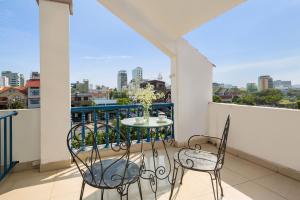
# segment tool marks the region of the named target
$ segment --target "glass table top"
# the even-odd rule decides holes
[[[164,119],[163,121],[159,121],[159,118],[157,117],[150,117],[149,120],[149,122],[137,123],[135,118],[126,118],[122,120],[121,119],[121,124],[122,124],[129,127],[144,128],[157,128],[169,126],[173,124],[173,121],[169,119]]]

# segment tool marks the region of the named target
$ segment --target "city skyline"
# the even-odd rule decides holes
[[[247,82],[253,82],[260,74],[269,74],[275,79],[283,79],[292,80],[294,84],[300,84],[300,43],[299,39],[300,31],[299,23],[300,19],[300,2],[293,0],[288,1],[280,0],[275,4],[270,0],[263,1],[253,0],[246,3],[193,31],[184,37],[193,44],[216,66],[214,70],[214,81],[229,83],[243,88]],[[170,59],[165,55],[94,0],[80,1],[74,0],[74,14],[71,18],[70,31],[71,35],[70,42],[70,52],[71,82],[87,78],[94,84],[103,84],[112,87],[116,87],[115,77],[118,71],[124,69],[129,71],[138,66],[142,66],[144,70],[144,76],[154,80],[158,73],[162,74],[165,82],[170,83]],[[39,71],[39,44],[38,21],[38,10],[35,0],[29,3],[25,1],[18,2],[5,0],[0,0],[0,43],[0,71],[8,70],[21,72],[27,80],[31,71]],[[270,8],[268,12],[264,12],[266,7]],[[94,24],[87,23],[94,19]],[[252,15],[255,7],[256,14]]]

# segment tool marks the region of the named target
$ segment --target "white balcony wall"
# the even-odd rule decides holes
[[[21,163],[33,161],[40,160],[40,109],[22,109],[18,110],[17,109],[18,115],[13,117],[13,160]],[[4,115],[13,111],[11,110],[1,110],[0,115]]]
[[[174,102],[175,114],[175,138],[177,142],[182,143],[186,142],[191,135],[202,133],[207,133],[208,129],[208,103],[212,101],[212,81],[213,65],[196,49],[183,39],[178,39],[176,42],[176,56],[172,57],[171,73],[172,95],[172,101]]]
[[[229,134],[228,145],[230,147],[278,165],[298,171],[300,171],[300,161],[299,156],[300,148],[299,144],[300,140],[300,133],[299,129],[300,117],[300,111],[288,109],[261,107],[214,103],[209,103],[209,134],[212,136],[221,136],[227,115],[231,113],[231,125]]]

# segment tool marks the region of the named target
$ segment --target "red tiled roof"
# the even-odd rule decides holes
[[[25,94],[27,94],[27,88],[25,87],[0,87],[0,93],[6,92],[7,91],[11,89],[13,89],[17,90],[22,93]]]
[[[25,86],[26,88],[33,87],[39,88],[40,86],[40,80],[38,79],[31,79],[27,81]]]

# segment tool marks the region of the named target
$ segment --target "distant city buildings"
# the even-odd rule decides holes
[[[273,82],[274,88],[279,89],[286,89],[284,88],[288,89],[292,87],[292,83],[293,82],[289,81],[276,80]]]
[[[258,90],[257,84],[255,83],[247,83],[246,88],[247,92],[253,93],[251,92],[257,92]]]
[[[74,93],[73,95],[72,93],[71,100],[71,106],[73,107],[86,106],[90,106],[92,103],[92,94],[90,93]]]
[[[24,81],[25,83],[24,76],[24,75],[19,73],[8,71],[2,71],[1,76],[4,76],[8,78],[9,84],[10,86],[15,87],[24,86]]]
[[[143,69],[140,67],[136,67],[136,68],[132,70],[132,80],[136,82],[141,82],[143,79]]]
[[[8,77],[4,76],[0,76],[0,87],[5,87],[9,86],[9,81]]]
[[[40,106],[40,77],[39,72],[32,72],[30,77],[31,77],[26,83],[24,87],[24,77],[22,74],[18,73],[14,73],[10,71],[3,71],[1,74],[4,79],[0,78],[0,81],[5,80],[6,83],[1,86],[3,87],[0,87],[0,109],[5,109],[13,107],[12,105],[18,103],[23,108],[39,108]]]
[[[96,85],[95,89],[93,90],[96,92],[107,93],[109,91],[109,87],[103,85],[99,86],[101,85]]]
[[[72,94],[77,93],[89,93],[89,80],[85,79],[83,79],[83,82],[81,82],[77,81],[76,83],[72,83],[71,86],[71,90]]]
[[[146,81],[142,83],[141,83],[140,87],[143,88],[144,88],[148,85],[147,84],[153,85],[154,89],[154,91],[159,92],[165,93],[166,92],[166,88],[165,83],[164,81],[156,80],[148,80],[150,81]]]
[[[30,78],[31,80],[40,79],[40,73],[38,72],[32,72],[30,76]]]
[[[272,89],[273,87],[273,78],[271,76],[267,75],[262,75],[264,76],[259,76],[258,81],[258,85],[259,91],[262,91],[268,89]]]
[[[40,106],[40,80],[37,75],[38,74],[34,74],[37,76],[31,76],[32,78],[26,82],[25,89],[26,87],[27,93],[27,106],[29,109],[34,108],[39,108]]]
[[[117,79],[117,89],[118,91],[122,91],[123,89],[127,88],[127,71],[123,70],[121,70],[118,72]]]
[[[15,102],[19,102],[23,104],[25,108],[26,106],[27,108],[27,89],[23,87],[4,87],[0,88],[0,109],[7,109],[11,107],[9,106]]]

